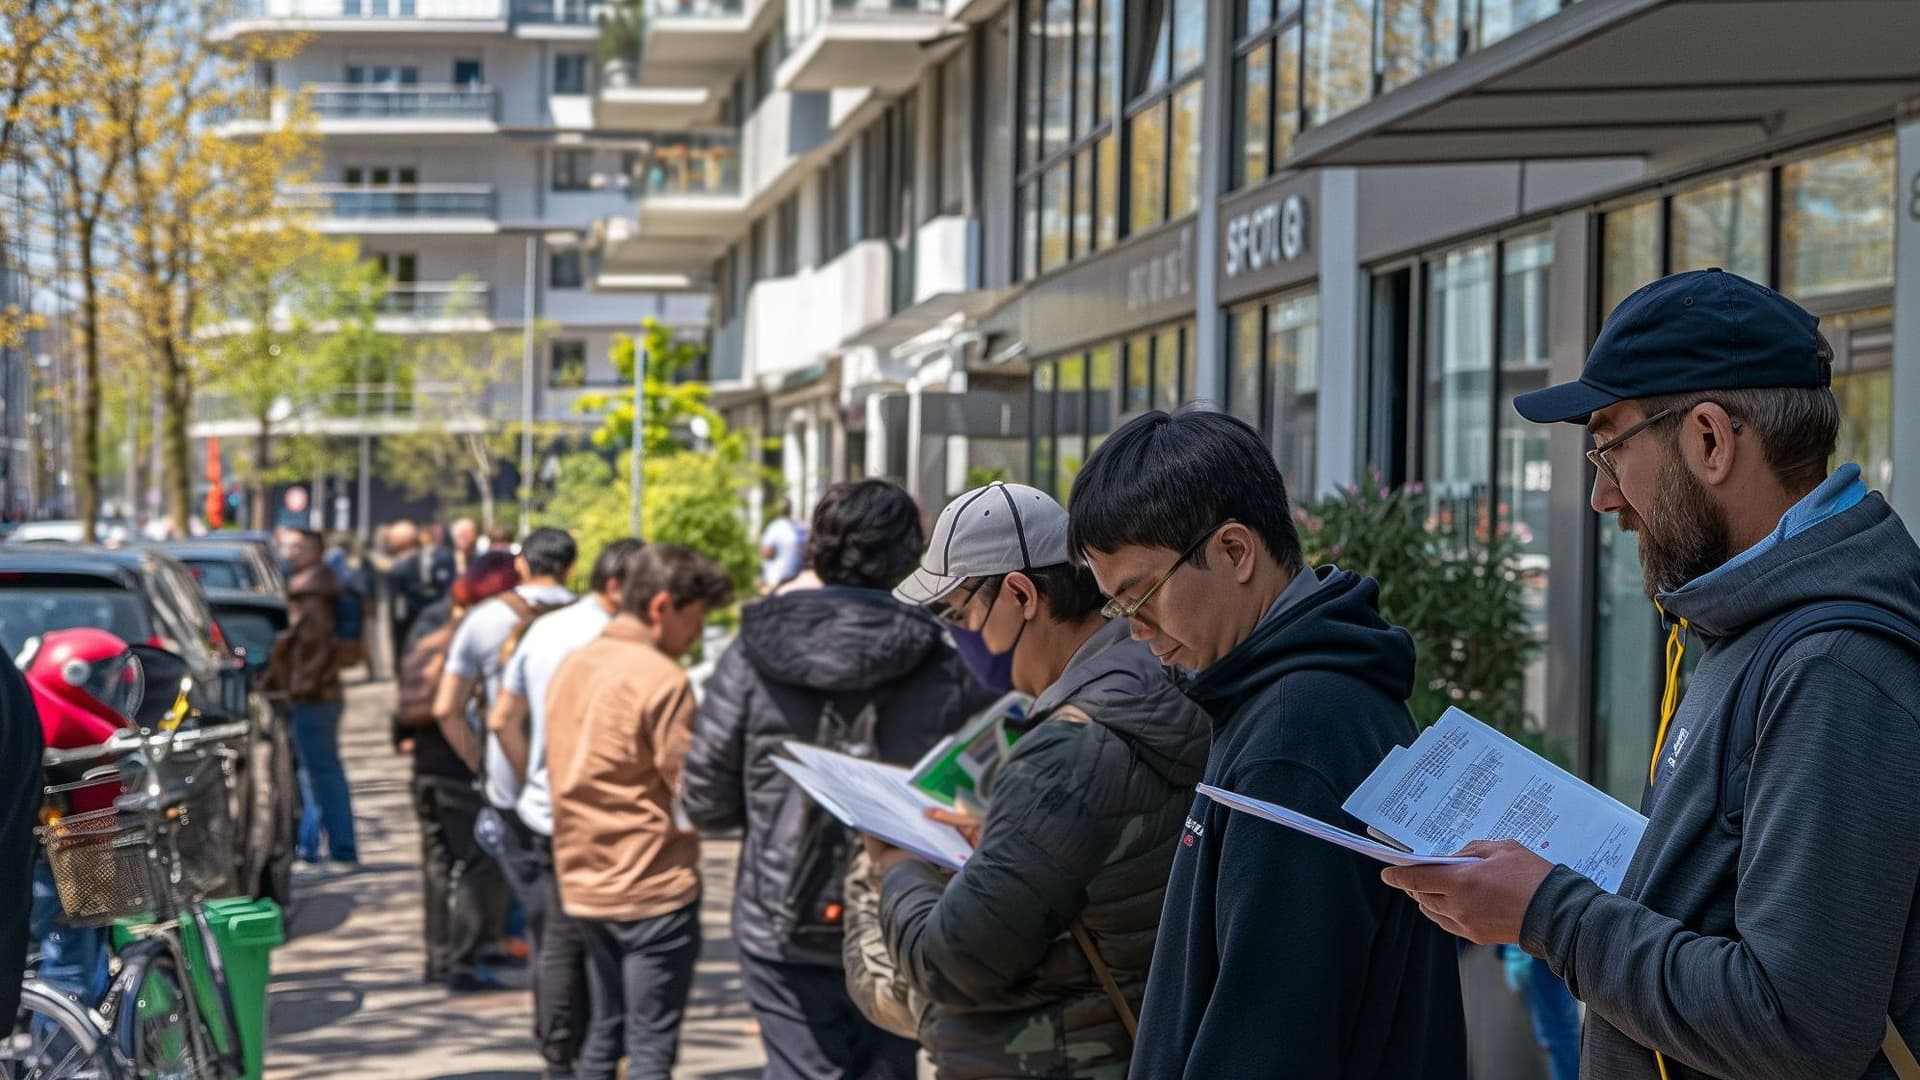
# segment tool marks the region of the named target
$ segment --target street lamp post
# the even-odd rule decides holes
[[[630,466],[630,534],[637,538],[642,536],[644,425],[643,421],[645,384],[647,364],[647,351],[643,340],[636,342],[633,389],[634,395]]]
[[[534,387],[535,315],[538,236],[530,233],[526,240],[522,380],[522,423],[519,478],[519,535],[523,538],[530,532],[530,503],[532,482]]]

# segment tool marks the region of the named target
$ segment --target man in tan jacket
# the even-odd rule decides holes
[[[631,1080],[667,1080],[677,1054],[678,1035],[700,946],[698,836],[674,820],[683,762],[691,742],[695,703],[690,682],[677,661],[698,641],[709,609],[731,602],[732,590],[723,568],[693,551],[669,545],[650,545],[628,557],[620,609],[600,637],[573,654],[557,670],[546,703],[549,772],[554,808],[553,858],[564,910],[583,925],[586,944],[591,1017],[577,1065],[580,1080],[612,1080],[624,1050]]]

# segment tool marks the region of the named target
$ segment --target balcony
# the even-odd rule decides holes
[[[210,36],[216,41],[226,41],[249,35],[293,32],[380,34],[413,31],[436,33],[501,33],[509,27],[506,0],[237,0],[226,20]]]
[[[467,184],[362,185],[320,184],[290,188],[285,201],[290,208],[318,215],[321,231],[407,233],[430,232],[496,232],[496,195],[492,185]]]
[[[710,124],[718,121],[722,102],[719,94],[702,83],[691,81],[685,86],[654,82],[643,84],[641,76],[642,66],[637,60],[611,60],[603,66],[599,89],[594,101],[594,115],[597,126],[634,130],[673,130]]]
[[[750,60],[753,44],[773,19],[766,0],[648,0],[641,49],[647,71],[643,77],[650,83],[685,79],[680,73],[696,73],[709,68],[742,66]]]
[[[953,35],[957,27],[946,19],[944,0],[790,0],[786,10],[788,38],[794,49],[777,71],[778,86],[789,91],[821,91],[844,87],[870,87],[883,92],[897,92],[914,83],[929,66],[944,57],[944,51],[931,47],[936,41]]]
[[[1421,35],[1406,32],[1417,0],[1388,0],[1387,22],[1373,39],[1377,62],[1352,67],[1381,72],[1377,87],[1322,73],[1322,82],[1334,91],[1319,121],[1296,137],[1288,167],[1351,166],[1632,157],[1660,166],[1721,158],[1891,114],[1920,92],[1920,5],[1902,0],[1824,0],[1816,4],[1767,3],[1762,0],[1507,0],[1482,6],[1477,22],[1465,23],[1467,50],[1420,48]],[[1309,0],[1308,19],[1324,0]]]
[[[434,321],[486,321],[491,313],[491,296],[489,284],[483,282],[396,282],[389,285],[379,304],[378,315],[403,320]]]
[[[343,436],[407,434],[429,429],[476,435],[493,429],[496,420],[484,399],[477,403],[470,387],[457,383],[421,381],[405,384],[386,383],[354,385],[297,404],[286,397],[274,403],[267,416],[270,429],[275,435]],[[259,420],[249,403],[222,393],[196,394],[190,438],[244,438],[259,434]]]
[[[591,4],[586,0],[514,0],[511,6],[511,19],[517,24],[597,27],[597,3]]]
[[[311,109],[325,131],[330,124],[361,121],[398,122],[395,126],[416,127],[415,121],[451,121],[490,127],[496,119],[497,95],[493,89],[471,86],[439,85],[407,85],[379,86],[336,84],[309,84],[306,88]]]

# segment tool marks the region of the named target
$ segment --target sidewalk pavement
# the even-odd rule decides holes
[[[273,954],[266,1080],[316,1080],[348,1074],[372,1080],[539,1080],[541,1065],[533,1046],[531,999],[522,991],[449,997],[444,988],[422,985],[420,845],[408,791],[409,761],[391,750],[387,722],[393,701],[392,683],[350,687],[341,745],[352,787],[362,871],[301,888],[289,918],[289,942]],[[756,1026],[745,1004],[728,922],[737,843],[709,842],[703,852],[705,942],[682,1040],[679,1079],[759,1077],[763,1058]]]

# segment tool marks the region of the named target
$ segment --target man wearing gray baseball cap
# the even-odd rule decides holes
[[[1130,638],[1127,623],[1103,619],[1104,599],[1088,570],[1069,561],[1067,512],[1047,494],[1023,485],[996,483],[963,494],[942,512],[919,570],[894,590],[897,599],[926,606],[951,624],[960,638],[977,634],[987,679],[1004,670],[1008,685],[1035,698],[1010,753],[979,785],[986,804],[974,855],[952,880],[929,864],[869,839],[869,852],[881,887],[880,922],[890,951],[913,989],[929,1003],[918,1032],[944,1080],[1022,1075],[1119,1075],[1127,1065],[1169,868],[1192,792],[1205,764],[1210,731],[1204,714],[1179,692],[1149,649]]]

